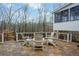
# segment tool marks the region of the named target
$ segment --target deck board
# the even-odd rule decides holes
[[[24,46],[19,43],[15,42],[8,42],[7,44],[7,42],[3,44],[0,44],[0,55],[3,56],[12,56],[10,55],[15,56],[47,56],[45,55],[52,56],[79,56],[79,48],[77,47],[77,43],[72,43],[74,42],[68,43],[67,42],[60,40],[59,39],[56,43],[56,47],[55,47],[51,45],[48,46],[49,49],[46,51],[39,50],[35,51],[37,50],[33,51],[31,46]]]

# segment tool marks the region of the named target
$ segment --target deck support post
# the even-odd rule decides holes
[[[67,42],[69,42],[69,32],[67,35]]]
[[[52,31],[56,34],[55,38],[58,39],[59,39],[59,31],[57,30]]]
[[[70,34],[70,42],[72,42],[72,34]]]

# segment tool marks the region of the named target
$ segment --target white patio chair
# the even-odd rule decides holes
[[[46,48],[45,44],[44,46],[44,41],[45,41],[43,37],[43,35],[38,33],[39,34],[35,34],[35,38],[33,40],[33,50],[38,49],[42,49],[44,51]]]
[[[47,37],[48,41],[48,43],[53,45],[56,46],[56,42],[57,38],[55,38],[55,32],[51,32],[51,33],[50,37]]]
[[[24,34],[22,34],[22,40],[20,41],[23,41],[22,45],[23,45],[26,46],[24,45],[30,46],[31,44],[29,43],[33,40],[28,36],[24,36]]]

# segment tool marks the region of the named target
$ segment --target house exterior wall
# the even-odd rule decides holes
[[[53,12],[53,30],[68,31],[79,31],[79,20],[72,21],[64,22],[55,23],[55,16]],[[79,5],[78,3],[75,3],[71,4],[68,6],[62,8],[58,10],[55,10],[55,12],[59,12],[70,8],[75,6]]]
[[[68,31],[79,31],[79,20],[77,21],[72,21],[68,22],[56,23],[53,24],[53,30],[57,30]]]

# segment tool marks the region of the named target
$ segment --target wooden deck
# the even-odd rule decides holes
[[[46,51],[36,50],[38,51],[33,51],[31,46],[24,46],[20,44],[22,43],[12,42],[8,42],[1,44],[0,45],[0,55],[5,56],[79,56],[79,47],[77,47],[77,43],[72,43],[74,42],[68,43],[67,42],[60,40],[59,39],[56,43],[57,46],[55,47],[51,45],[48,46],[49,49]]]

